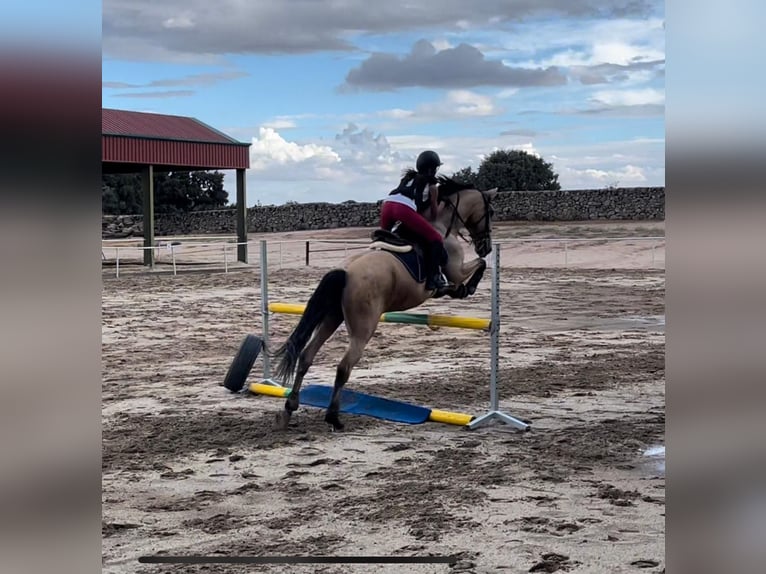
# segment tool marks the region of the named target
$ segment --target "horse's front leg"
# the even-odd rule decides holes
[[[485,260],[479,257],[467,262],[460,261],[447,266],[446,276],[455,287],[447,288],[440,296],[448,295],[452,298],[465,298],[475,293],[477,287],[482,278],[487,265]]]
[[[466,297],[474,294],[478,285],[482,279],[487,266],[486,260],[482,258],[478,258],[472,262],[475,266],[474,270],[470,272],[470,278],[465,285],[466,285]]]

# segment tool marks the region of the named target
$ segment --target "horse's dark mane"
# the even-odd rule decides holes
[[[440,196],[446,197],[467,189],[476,189],[472,184],[467,184],[458,182],[447,176],[441,175],[437,177],[439,184]]]

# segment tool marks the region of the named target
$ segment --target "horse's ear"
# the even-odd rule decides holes
[[[490,200],[494,198],[498,191],[497,187],[491,189],[484,192]]]

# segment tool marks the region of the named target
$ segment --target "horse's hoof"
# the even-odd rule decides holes
[[[343,431],[345,426],[340,420],[337,414],[333,415],[325,415],[325,422],[331,425],[331,430],[336,432]]]
[[[286,430],[288,427],[291,415],[291,413],[286,410],[283,410],[276,413],[275,420],[275,426],[277,430]]]

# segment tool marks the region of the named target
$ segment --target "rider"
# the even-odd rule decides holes
[[[431,220],[435,219],[438,207],[438,184],[435,176],[441,162],[437,152],[428,150],[421,153],[416,160],[416,170],[407,170],[398,187],[390,192],[384,201],[381,210],[380,225],[383,229],[390,230],[398,222],[420,237],[425,251],[426,279],[426,288],[430,290],[446,288],[449,284],[442,271],[447,262],[447,255],[442,236],[422,214],[430,208]]]

